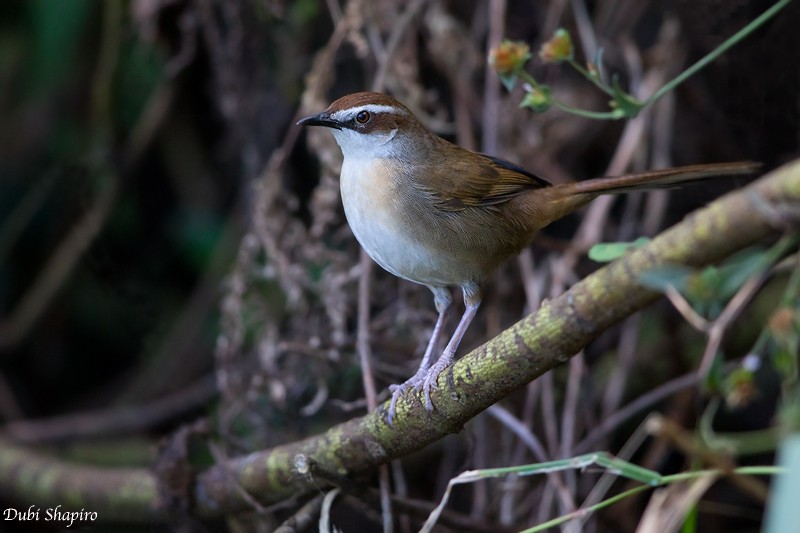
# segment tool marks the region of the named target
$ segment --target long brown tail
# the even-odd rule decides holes
[[[675,187],[691,182],[717,177],[752,174],[760,167],[760,163],[748,162],[733,162],[729,163],[700,164],[619,176],[605,177],[583,181],[557,185],[534,190],[526,198],[527,207],[530,213],[530,228],[531,233],[587,204],[599,195],[621,193],[638,190],[646,190]]]
[[[762,165],[752,162],[730,162],[728,163],[702,164],[685,166],[625,175],[606,177],[571,183],[556,186],[564,196],[580,195],[588,195],[592,197],[603,194],[612,194],[633,191],[677,187],[687,183],[717,177],[752,174]]]

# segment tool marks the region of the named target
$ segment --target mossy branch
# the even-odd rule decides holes
[[[717,262],[743,248],[782,232],[781,225],[792,214],[796,220],[800,203],[800,162],[795,162],[774,171],[749,186],[729,194],[693,214],[642,247],[598,271],[457,362],[452,368],[452,388],[446,371],[439,376],[439,388],[431,395],[436,409],[428,417],[418,397],[410,394],[399,402],[394,428],[387,425],[383,412],[386,406],[371,414],[334,427],[324,434],[231,460],[199,473],[194,484],[193,505],[200,516],[223,515],[249,507],[242,490],[267,505],[353,474],[368,471],[385,462],[402,457],[458,430],[477,413],[562,363],[611,326],[655,300],[659,296],[636,283],[641,272],[672,263],[698,267]],[[97,511],[101,519],[151,522],[166,519],[167,511],[158,505],[156,478],[146,470],[114,470],[80,467],[49,459],[7,443],[0,445],[0,495],[42,506],[51,503]]]

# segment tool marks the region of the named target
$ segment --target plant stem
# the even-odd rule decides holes
[[[779,0],[779,1],[727,40],[717,48],[702,58],[662,87],[645,102],[645,106],[654,103],[667,93],[676,87],[708,64],[716,59],[733,46],[738,43],[761,26],[791,2],[793,0]]]

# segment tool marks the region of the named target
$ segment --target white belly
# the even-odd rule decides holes
[[[396,276],[418,283],[431,286],[443,286],[457,284],[457,280],[451,279],[437,262],[433,253],[415,238],[408,225],[413,223],[408,214],[403,212],[400,202],[401,196],[394,191],[395,181],[386,167],[380,167],[380,172],[363,173],[361,165],[355,164],[352,158],[346,158],[343,165],[340,186],[345,213],[349,224],[356,238],[371,258],[383,268]]]

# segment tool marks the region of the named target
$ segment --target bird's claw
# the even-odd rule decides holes
[[[390,426],[393,426],[393,422],[396,414],[396,404],[398,400],[407,390],[412,389],[417,390],[424,380],[424,376],[416,374],[401,384],[394,384],[389,386],[392,396],[389,408],[387,414],[387,420]]]
[[[407,390],[412,389],[416,392],[422,390],[425,399],[424,406],[428,413],[432,412],[433,408],[433,404],[430,396],[432,391],[439,388],[437,383],[439,374],[443,370],[449,365],[449,361],[444,361],[440,360],[424,373],[418,373],[401,384],[390,385],[389,388],[392,394],[390,405],[387,414],[387,420],[390,426],[393,426],[393,422],[396,415],[396,405],[399,398],[404,395]]]

